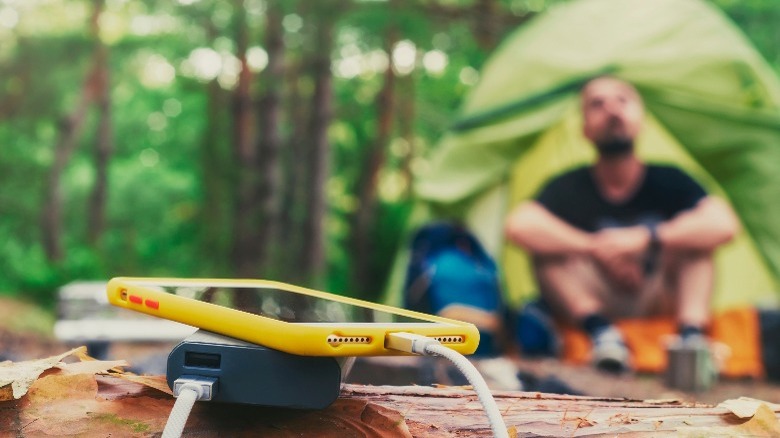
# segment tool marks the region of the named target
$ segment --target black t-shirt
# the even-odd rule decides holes
[[[545,186],[537,197],[537,201],[555,215],[575,227],[588,232],[593,232],[606,228],[629,226],[642,224],[653,225],[669,219],[681,212],[695,206],[706,194],[703,188],[690,177],[678,169],[670,166],[648,165],[641,186],[633,196],[621,203],[614,203],[607,200],[600,194],[589,167],[581,167],[568,172],[554,179]]]

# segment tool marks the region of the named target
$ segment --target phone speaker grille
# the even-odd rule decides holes
[[[372,339],[371,337],[367,336],[349,336],[329,335],[327,338],[327,342],[332,345],[351,344],[370,344]]]
[[[451,336],[433,336],[432,338],[436,339],[438,341],[443,344],[454,344],[463,343],[464,341],[464,337],[459,335],[453,335]]]

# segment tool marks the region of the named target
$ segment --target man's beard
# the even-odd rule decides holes
[[[607,158],[614,158],[630,154],[633,151],[634,145],[633,139],[622,137],[613,137],[615,138],[606,139],[598,142],[597,146],[600,156]]]

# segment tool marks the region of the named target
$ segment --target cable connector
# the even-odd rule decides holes
[[[195,402],[199,400],[211,400],[216,393],[217,389],[216,385],[218,379],[214,377],[210,377],[189,375],[182,375],[174,381],[173,390],[176,401],[163,431],[162,438],[180,438],[182,434],[189,415]]]
[[[501,438],[509,438],[509,433],[496,403],[489,388],[477,369],[461,354],[443,345],[436,339],[416,334],[404,332],[388,333],[385,339],[385,348],[416,354],[441,356],[453,362],[471,384],[486,412],[494,437]]]
[[[188,389],[193,390],[197,395],[197,400],[202,400],[207,401],[211,400],[216,392],[217,378],[213,377],[209,377],[188,375],[182,375],[174,381],[173,392],[174,397],[179,397],[183,390]]]
[[[426,336],[404,332],[387,333],[385,340],[385,348],[422,355],[429,355],[432,354],[425,349],[432,345],[440,345],[440,341]]]

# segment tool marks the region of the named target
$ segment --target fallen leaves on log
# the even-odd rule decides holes
[[[43,372],[52,368],[61,363],[64,358],[75,354],[78,350],[82,349],[86,350],[85,347],[81,347],[50,358],[13,363],[9,361],[0,363],[0,401],[4,401],[18,399],[28,392],[29,388]]]

